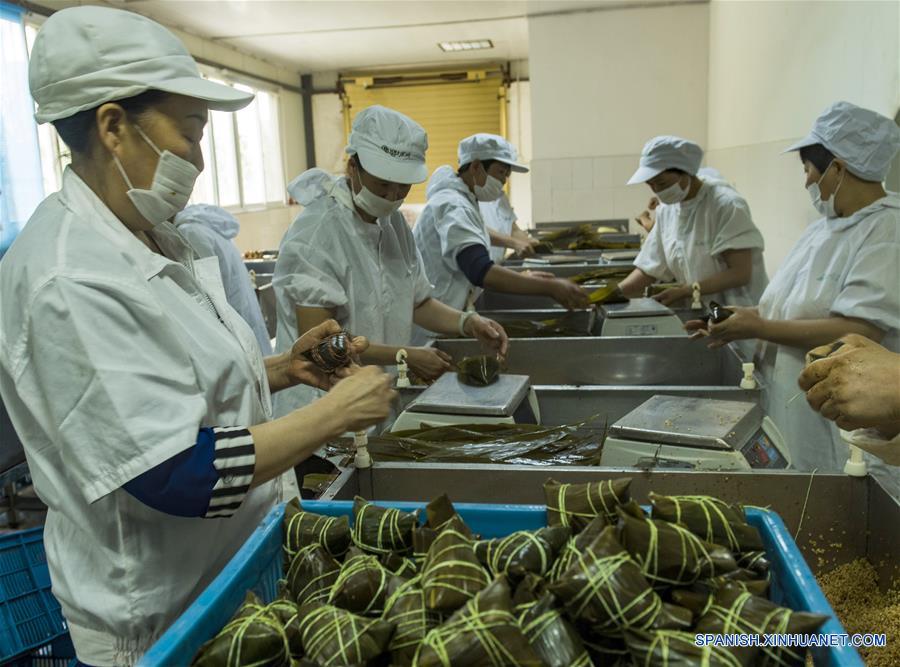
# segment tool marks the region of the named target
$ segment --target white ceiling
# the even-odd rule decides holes
[[[130,9],[169,25],[301,72],[348,70],[380,66],[447,65],[464,61],[502,61],[528,58],[527,16],[629,5],[659,4],[667,0],[250,0],[113,0],[85,3],[69,0],[34,0],[39,4],[55,9],[78,4],[102,4]],[[436,46],[439,41],[491,39],[494,49],[460,53],[444,53]]]

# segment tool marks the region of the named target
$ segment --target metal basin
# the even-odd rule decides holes
[[[248,259],[243,262],[248,271],[253,270],[258,274],[262,273],[265,274],[270,274],[274,272],[276,259]]]
[[[550,273],[558,277],[571,277],[592,269],[601,267],[611,267],[621,269],[623,273],[630,272],[634,267],[632,263],[628,262],[623,262],[598,264],[595,262],[589,265],[583,264],[573,264],[538,266],[523,266],[520,259],[515,265],[503,264],[509,268],[516,271],[538,270],[543,272]]]
[[[512,310],[483,311],[478,314],[493,319],[503,324],[512,320],[541,321],[565,318],[565,327],[578,332],[582,336],[596,335],[595,330],[595,322],[597,318],[597,312],[593,309],[570,311],[558,308],[554,309]],[[515,337],[513,333],[507,330],[511,337]]]
[[[324,499],[351,499],[356,495],[379,500],[426,501],[446,491],[454,502],[545,504],[542,483],[551,477],[563,483],[579,483],[632,476],[631,496],[647,504],[649,491],[665,494],[709,494],[727,501],[772,508],[781,516],[814,572],[818,574],[855,559],[865,557],[875,566],[885,587],[900,576],[900,506],[873,478],[855,478],[839,474],[814,474],[789,472],[735,472],[649,471],[576,466],[554,467],[510,465],[375,463],[372,468],[361,471],[346,469],[325,492]]]
[[[539,339],[516,339],[509,347],[506,372],[529,375],[535,385],[603,385],[628,386],[737,387],[742,376],[741,369],[742,357],[729,346],[711,350],[701,343],[682,337],[649,336],[645,337],[595,337]],[[480,343],[471,339],[438,339],[432,343],[456,360],[484,353]]]
[[[609,220],[591,220],[560,222],[539,222],[533,231],[539,236],[544,232],[551,232],[572,227],[588,224],[595,228],[602,226],[618,229],[623,232],[627,232],[629,228],[629,219],[611,219]]]
[[[550,308],[546,309],[532,309],[510,310],[479,311],[480,315],[497,321],[501,323],[511,320],[523,320],[540,321],[567,317],[567,325],[573,329],[581,332],[585,336],[598,336],[602,334],[603,319],[596,311],[589,309],[585,310],[569,311],[559,308]],[[699,311],[687,308],[688,309],[672,309],[682,322],[698,319],[705,311]],[[511,334],[510,337],[518,337]]]

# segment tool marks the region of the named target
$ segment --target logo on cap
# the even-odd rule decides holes
[[[407,151],[403,151],[391,148],[385,145],[381,145],[381,150],[393,157],[397,158],[397,157],[405,159],[412,159],[412,154]]]

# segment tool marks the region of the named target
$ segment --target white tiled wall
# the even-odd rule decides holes
[[[650,195],[646,186],[641,185],[629,186],[625,184],[636,168],[639,155],[625,156],[560,158],[547,160],[533,160],[532,165],[532,212],[536,222],[593,220],[634,217],[645,207]]]
[[[754,221],[766,241],[765,260],[767,271],[771,277],[807,226],[819,217],[812,205],[804,186],[805,178],[801,164],[796,153],[780,154],[793,140],[789,139],[765,143],[710,151],[706,157],[706,163],[718,169],[728,181],[732,183],[748,202]]]

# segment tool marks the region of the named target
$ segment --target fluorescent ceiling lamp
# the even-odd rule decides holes
[[[460,41],[439,42],[438,46],[444,51],[449,52],[470,51],[471,50],[489,49],[493,48],[493,44],[491,40],[486,39],[482,40]]]

